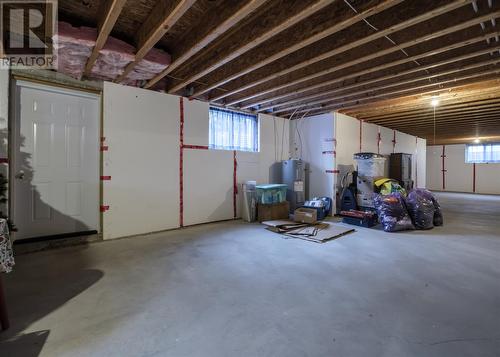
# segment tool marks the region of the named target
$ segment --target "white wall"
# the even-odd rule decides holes
[[[413,155],[412,166],[412,177],[418,187],[426,187],[426,140],[390,129],[369,123],[363,122],[354,118],[338,113],[330,113],[306,118],[298,122],[294,119],[291,124],[291,151],[296,158],[302,157],[302,159],[310,164],[309,189],[310,193],[309,197],[316,196],[324,196],[335,197],[338,193],[338,185],[342,173],[336,174],[326,173],[326,170],[339,170],[345,165],[355,166],[353,154],[359,152],[373,152],[388,155],[394,152],[408,153]],[[335,151],[335,156],[321,154],[326,151]],[[334,138],[334,142],[324,140],[328,138]],[[302,153],[300,149],[300,137],[302,140]],[[301,135],[297,134],[297,127]],[[396,139],[394,146],[394,135]]]
[[[475,193],[490,194],[500,194],[500,164],[476,164],[474,173],[474,164],[465,163],[465,144],[458,145],[445,145],[429,146],[427,152],[427,176],[428,186],[431,190],[457,192],[463,192],[474,193],[474,174],[475,176]],[[444,169],[446,170],[444,174],[444,189],[443,186],[443,176],[442,172],[443,166],[443,146],[445,155],[444,160]]]
[[[333,198],[334,194],[333,190],[334,184],[334,178],[332,174],[327,174],[326,170],[333,170],[335,167],[335,156],[330,152],[335,151],[335,143],[330,140],[334,138],[334,130],[333,115],[330,113],[297,120],[293,120],[290,125],[291,136],[293,140],[291,143],[291,152],[293,158],[302,158],[308,165],[308,178],[309,182],[308,189],[309,197],[322,196],[327,196]],[[309,143],[316,143],[314,146]]]
[[[179,182],[180,138],[180,97],[111,83],[104,83],[104,135],[110,150],[104,153],[104,175],[112,177],[111,181],[104,181],[104,205],[110,205],[110,210],[104,213],[104,238],[108,239],[170,229],[179,227],[180,186]],[[234,151],[183,149],[183,222],[185,226],[228,219],[234,218],[233,202]],[[260,153],[237,152],[237,183],[243,183],[248,180],[255,180],[261,183],[272,183],[271,168],[275,161],[289,158],[289,121],[262,114],[259,118],[260,128]],[[208,112],[209,106],[206,102],[183,100],[184,112],[184,145],[207,146],[209,125]],[[241,200],[236,201],[239,210]]]
[[[379,153],[387,156],[394,152],[412,154],[412,179],[418,187],[426,187],[426,140],[404,133],[380,126],[369,123],[362,122],[359,120],[340,113],[335,113],[335,127],[337,142],[337,165],[350,164],[355,164],[353,158],[353,154],[360,152],[370,152]],[[381,140],[379,145],[377,144],[379,131]],[[388,165],[386,169],[388,175]],[[360,124],[361,126],[361,134],[360,133]]]
[[[164,230],[179,227],[179,101],[178,97],[141,89],[123,86],[105,82],[103,96],[103,135],[106,139],[105,143],[110,149],[104,153],[104,163],[103,174],[111,177],[111,181],[104,181],[103,186],[103,204],[111,207],[103,216],[103,229],[104,239],[114,238]]]

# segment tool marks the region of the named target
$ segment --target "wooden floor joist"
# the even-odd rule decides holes
[[[215,28],[209,30],[199,39],[195,39],[194,43],[190,44],[187,49],[181,50],[180,55],[174,58],[172,63],[168,67],[153,78],[145,85],[145,89],[151,87],[171,72],[179,67],[192,57],[211,43],[220,36],[225,33],[265,3],[268,0],[251,0],[232,15]]]
[[[235,94],[242,90],[246,90],[278,78],[290,73],[295,72],[329,58],[343,53],[378,39],[383,38],[391,34],[421,23],[431,19],[436,16],[447,13],[465,5],[468,1],[461,1],[456,1],[423,14],[376,32],[369,36],[364,37],[339,47],[326,52],[319,56],[310,59],[256,81],[241,86],[237,89],[226,93]],[[304,77],[280,86],[276,86],[265,90],[256,92],[254,96],[246,96],[237,100],[232,100],[224,104],[230,106],[266,94],[325,75],[353,65],[357,62],[358,63],[369,60],[369,58],[364,59],[360,58],[345,66],[334,70],[330,69]],[[398,51],[414,44],[410,42],[403,45],[397,45],[386,50],[385,53],[380,52],[377,56],[373,56],[373,58],[389,53]],[[486,16],[482,21],[488,20],[492,16]],[[473,21],[473,25],[482,22]],[[459,29],[465,27],[456,27]],[[425,41],[429,39],[420,40]]]
[[[427,70],[431,68],[435,68],[435,66],[428,66],[416,67],[415,69],[401,72],[395,75],[390,75],[354,85],[349,88],[341,88],[307,97],[302,100],[297,100],[291,103],[285,103],[278,106],[283,108],[274,110],[272,114],[277,114],[297,108],[299,108],[306,104],[309,105],[319,104],[327,101],[331,101],[350,96],[371,92],[375,90],[379,90],[425,80],[429,80],[438,77],[491,64],[495,64],[500,62],[500,55],[498,58],[490,59],[486,61],[476,63],[466,66],[460,66],[455,69],[444,71],[437,71],[427,75],[416,77],[406,80],[401,80],[390,84],[370,86],[369,88],[352,92],[350,91],[340,95],[319,99],[315,101],[311,99],[322,97],[358,87],[364,86],[368,84],[373,84],[384,81],[388,79],[400,77],[408,74]],[[485,50],[477,52],[474,56],[465,56],[457,60],[474,57],[480,55],[488,54],[491,50],[483,51]],[[443,61],[449,63],[453,63],[450,61]],[[500,45],[496,48],[500,49]],[[298,104],[293,103],[302,102]]]
[[[98,23],[98,34],[95,45],[89,58],[86,63],[84,74],[88,78],[90,75],[93,67],[112,30],[127,0],[109,0],[101,2],[101,6],[99,10],[100,16]]]
[[[122,82],[133,69],[147,54],[167,32],[193,5],[197,0],[177,0],[174,2],[159,1],[148,19],[138,30],[136,38],[137,48],[134,61],[128,64],[124,71],[114,82]]]
[[[239,98],[225,104],[231,106],[273,93],[277,91],[292,87],[313,79],[316,79],[358,64],[362,63],[396,52],[414,45],[423,43],[432,39],[435,39],[479,24],[490,18],[490,14],[486,16],[482,17],[465,22],[433,33],[381,51],[372,54],[316,73],[288,82],[284,84],[275,86],[265,90],[257,91],[254,94]],[[249,108],[267,103],[275,99],[272,97],[265,97],[261,100],[258,100],[241,106],[242,109]],[[383,65],[385,69],[393,65],[390,63]],[[407,62],[403,58],[402,63]],[[500,17],[500,12],[497,13]]]
[[[357,14],[343,21],[338,22],[333,26],[323,31],[278,52],[262,61],[255,63],[248,67],[240,70],[235,73],[204,88],[196,91],[191,97],[197,97],[215,88],[219,87],[244,75],[260,68],[288,55],[320,40],[349,27],[350,26],[369,17],[379,13],[402,2],[402,0],[385,0],[380,3]],[[231,94],[224,94],[213,100],[218,100]]]
[[[334,0],[317,0],[314,4],[308,7],[303,11],[285,20],[278,26],[271,29],[252,41],[252,42],[243,44],[238,50],[227,55],[217,59],[212,63],[207,64],[204,68],[186,78],[178,84],[168,89],[168,93],[175,93],[182,89],[191,83],[222,66],[230,61],[254,48],[279,33],[294,25],[318,11],[331,4]]]

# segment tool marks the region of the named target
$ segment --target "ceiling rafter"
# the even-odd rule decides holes
[[[404,0],[386,0],[372,7],[362,11],[351,17],[339,22],[323,31],[295,44],[280,51],[272,55],[261,61],[243,69],[239,69],[233,74],[203,88],[196,91],[191,97],[198,97],[213,89],[217,88],[246,74],[256,70],[275,61],[288,55],[305,47],[321,40],[342,30],[347,28],[352,25],[369,17],[379,13],[402,2]],[[221,98],[225,97],[227,95],[222,95]]]
[[[107,1],[102,1],[100,7],[99,12],[101,15],[97,23],[98,34],[95,45],[89,58],[86,63],[84,74],[88,78],[90,75],[93,67],[113,28],[127,0],[111,0]]]
[[[310,66],[324,60],[343,53],[386,36],[426,21],[436,16],[447,13],[463,6],[469,1],[466,0],[459,0],[432,10],[420,15],[404,21],[364,37],[328,51],[320,55],[297,64],[268,76],[243,85],[238,85],[237,89],[226,92],[225,94],[234,94],[252,88],[283,76]],[[326,75],[347,67],[387,54],[400,51],[400,50],[415,44],[419,40],[413,40],[403,44],[395,45],[371,55],[354,60],[348,64],[347,63],[302,77],[282,85],[278,85],[238,99],[229,101],[224,104],[231,106],[265,94],[273,93],[277,90],[283,89],[303,82]],[[432,38],[428,36],[424,36],[419,39],[422,43]],[[211,98],[210,101],[216,101],[216,98]],[[479,21],[472,21],[476,25]],[[436,35],[441,37],[441,34]]]
[[[307,101],[324,96],[329,95],[348,90],[388,80],[393,79],[411,74],[420,72],[468,59],[491,53],[492,48],[487,48],[479,51],[477,51],[430,64],[424,66],[420,66],[407,70],[389,74],[381,77],[377,77],[366,81],[358,82],[348,85],[321,92],[316,92],[308,96],[300,97],[284,102],[278,103],[259,108],[258,112],[262,112],[270,109],[274,109],[273,112],[280,112],[276,108],[286,107],[292,104]],[[500,49],[500,44],[493,48]],[[352,79],[357,77],[348,77]]]
[[[267,31],[252,41],[244,44],[235,51],[231,53],[216,59],[213,63],[210,63],[196,73],[192,73],[189,77],[184,79],[179,84],[167,89],[168,93],[175,93],[202,77],[252,49],[279,33],[287,29],[320,10],[333,3],[336,0],[317,0],[314,4],[308,7],[294,16],[287,19],[277,26]]]
[[[368,88],[352,92],[347,92],[340,95],[321,99],[314,101],[307,101],[306,104],[309,105],[319,104],[353,96],[368,93],[379,90],[390,88],[421,81],[428,80],[447,75],[456,73],[489,65],[500,63],[500,55],[499,57],[485,61],[471,64],[472,65],[462,66],[449,70],[433,73],[429,75],[418,76],[411,79],[405,80],[383,85],[370,87]],[[272,112],[276,114],[303,107],[304,103],[284,107],[284,108]],[[329,93],[317,95],[317,98],[329,94]],[[374,81],[375,83],[381,81]]]
[[[216,27],[210,30],[200,38],[195,40],[191,45],[178,56],[174,58],[172,63],[164,70],[151,79],[144,87],[149,88],[156,84],[160,80],[179,67],[192,57],[211,43],[220,36],[236,25],[242,20],[269,0],[251,0]]]
[[[159,1],[144,24],[138,29],[136,37],[137,49],[134,61],[133,61],[127,65],[124,71],[115,81],[119,83],[124,80],[133,69],[147,54],[169,30],[194,4],[197,0],[177,0],[173,2]]]

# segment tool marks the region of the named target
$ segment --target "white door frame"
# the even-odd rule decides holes
[[[18,105],[20,99],[18,95],[20,87],[30,88],[63,94],[69,94],[86,98],[98,99],[98,107],[100,108],[98,116],[98,143],[102,134],[102,91],[71,88],[59,84],[42,81],[26,79],[17,79],[11,75],[9,102],[10,107],[8,125],[8,154],[9,158],[8,211],[8,215],[11,222],[16,223],[15,211],[16,205],[16,181],[15,177],[16,153],[16,148],[18,144],[17,138],[20,130],[21,119]],[[102,235],[102,215],[98,206],[96,209],[96,214],[99,218],[98,230],[98,234]],[[102,153],[99,149],[98,171],[101,176],[102,173]],[[102,184],[100,181],[99,188],[99,205],[102,205]]]

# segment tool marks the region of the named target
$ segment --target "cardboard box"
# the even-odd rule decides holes
[[[296,222],[305,223],[309,223],[311,224],[316,222],[317,220],[317,210],[314,208],[307,208],[301,207],[303,208],[299,208],[294,211],[294,221]]]
[[[257,207],[257,213],[259,222],[276,220],[287,219],[289,218],[289,202],[285,201],[285,202],[269,204],[263,204],[259,203]]]

